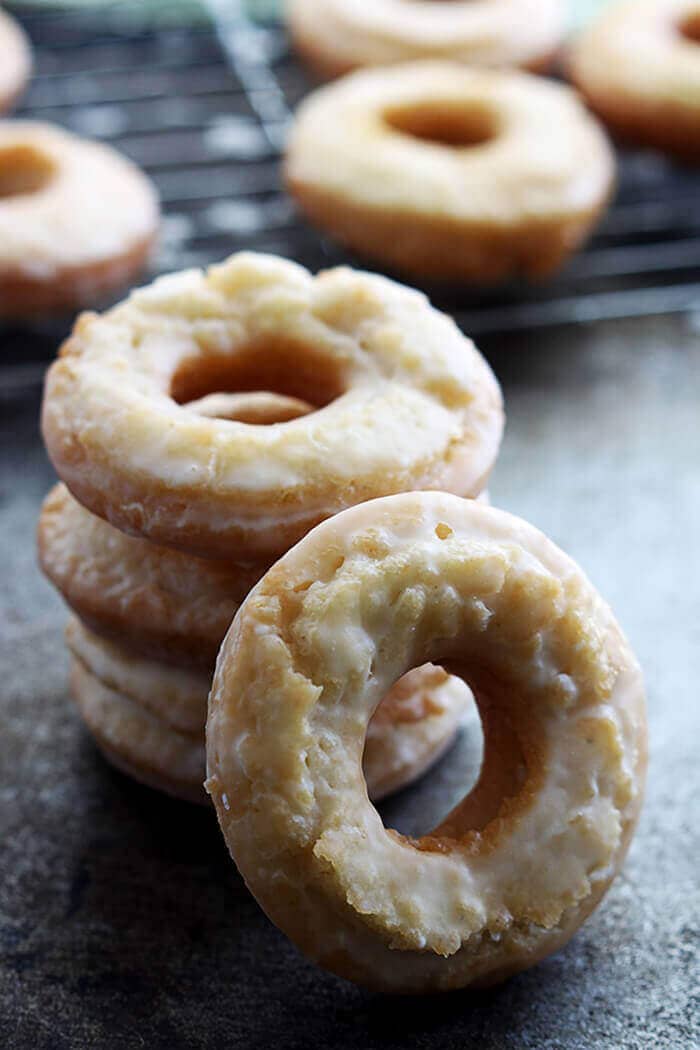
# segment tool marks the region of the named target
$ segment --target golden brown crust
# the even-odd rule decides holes
[[[686,108],[670,102],[655,102],[648,104],[629,102],[599,93],[579,81],[575,81],[587,103],[622,143],[639,146],[647,146],[672,155],[681,161],[693,164],[700,162],[700,137],[697,114],[689,114]]]
[[[27,318],[41,314],[58,314],[101,304],[110,296],[128,287],[145,268],[155,242],[155,235],[150,235],[122,254],[98,263],[65,267],[59,275],[50,279],[16,271],[3,265],[0,256],[0,316],[9,319]]]
[[[241,601],[264,572],[266,565],[235,565],[203,559],[157,546],[139,538],[126,536],[79,505],[61,483],[46,496],[38,524],[38,546],[40,566],[67,603],[92,630],[148,658],[187,668],[196,667],[211,675],[221,641]]]
[[[207,733],[208,785],[230,850],[250,888],[270,917],[316,960],[345,977],[384,991],[421,992],[490,983],[528,966],[564,944],[596,905],[621,866],[641,806],[646,762],[646,726],[641,671],[613,615],[577,566],[535,529],[510,515],[438,492],[385,497],[344,512],[314,530],[271,569],[243,603],[221,650],[210,699]],[[423,659],[436,659],[469,680],[482,713],[486,740],[480,783],[433,832],[416,842],[386,830],[366,799],[359,762],[361,735],[387,682]]]
[[[500,229],[487,222],[470,224],[467,232],[460,220],[422,216],[409,212],[375,212],[345,198],[328,194],[295,180],[292,174],[287,175],[289,189],[310,221],[348,247],[364,256],[380,260],[397,271],[420,279],[490,284],[521,276],[534,280],[546,278],[555,273],[586,240],[607,204],[607,194],[588,210],[566,219],[558,217],[547,222],[524,223],[513,229]]]
[[[167,728],[200,739],[206,717],[207,698],[211,682],[211,673],[171,666],[144,658],[123,645],[106,640],[94,633],[76,617],[70,617],[65,634],[67,647],[74,658],[102,684],[132,703],[143,708]]]
[[[312,94],[300,108],[288,145],[284,171],[288,187],[310,220],[356,251],[414,277],[489,284],[519,275],[537,279],[555,272],[586,238],[609,199],[614,183],[614,159],[603,133],[567,88],[522,74],[480,72],[445,63],[418,63],[410,66],[360,72]]]
[[[183,800],[206,804],[206,796],[202,788],[203,756],[200,736],[182,733],[163,722],[141,705],[105,684],[75,657],[72,662],[70,684],[73,697],[84,721],[106,758],[119,769],[144,784]]]

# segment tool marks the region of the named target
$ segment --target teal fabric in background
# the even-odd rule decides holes
[[[574,23],[580,23],[611,0],[569,0],[569,6],[571,10],[571,18]],[[257,10],[268,15],[272,11],[281,9],[281,0],[247,0],[246,6],[253,14]],[[367,0],[358,0],[358,3],[363,3]]]
[[[573,24],[581,24],[599,10],[611,2],[611,0],[572,0],[571,5],[571,16]]]
[[[196,0],[154,0],[140,0],[137,5],[150,13],[155,11],[159,17],[169,21],[184,21],[197,20],[205,16],[204,5]],[[242,5],[251,16],[265,19],[273,16],[281,10],[283,0],[243,0]],[[568,0],[571,11],[572,24],[579,24],[611,0]],[[59,5],[63,2],[72,7],[78,4],[97,6],[101,5],[115,7],[115,0],[20,0],[17,6],[23,3],[26,6]],[[124,6],[138,6],[129,0],[124,0]],[[358,0],[359,4],[367,0]]]

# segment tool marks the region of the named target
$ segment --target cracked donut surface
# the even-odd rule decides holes
[[[203,786],[205,775],[204,728],[211,675],[174,668],[140,658],[123,647],[99,638],[73,616],[66,627],[66,642],[72,655],[71,690],[82,717],[109,761],[144,783],[190,801],[208,802]],[[362,761],[369,794],[376,801],[418,779],[451,745],[460,726],[473,710],[473,698],[461,680],[430,664],[413,670],[388,692],[370,725]]]
[[[450,319],[431,307],[423,295],[381,277],[341,268],[312,276],[300,266],[274,257],[242,253],[220,265],[160,279],[103,315],[83,314],[47,376],[42,419],[44,440],[57,472],[80,503],[127,532],[202,555],[236,561],[274,559],[321,519],[372,496],[409,489],[436,488],[474,497],[482,491],[498,452],[503,424],[501,389],[486,362]],[[318,410],[284,423],[257,425],[201,416],[187,405],[215,391],[271,390],[312,403]]]
[[[575,563],[530,525],[503,512],[438,492],[395,495],[353,508],[317,527],[267,573],[244,602],[222,646],[212,689],[207,730],[208,784],[228,846],[249,887],[270,917],[312,957],[341,975],[386,992],[430,991],[493,982],[532,964],[565,943],[600,900],[622,863],[641,805],[646,759],[646,724],[640,667],[611,612]],[[430,659],[463,676],[475,693],[484,729],[485,757],[478,784],[435,830],[416,841],[386,829],[368,800],[361,765],[366,727],[381,697],[404,672]]]

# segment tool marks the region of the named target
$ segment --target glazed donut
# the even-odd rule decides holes
[[[607,7],[580,35],[573,47],[570,62],[571,76],[588,103],[616,133],[627,139],[674,153],[689,160],[700,161],[700,4],[695,0],[628,0]]]
[[[211,683],[211,674],[174,667],[147,660],[122,645],[105,640],[92,632],[76,616],[69,618],[65,633],[66,644],[73,657],[104,685],[143,708],[169,728],[201,739],[206,718],[207,698]]]
[[[85,722],[110,760],[138,780],[190,801],[208,802],[202,785],[205,778],[204,726],[211,676],[174,669],[134,657],[129,651],[95,636],[74,617],[66,628],[66,641],[73,658],[72,689]],[[461,680],[429,665],[410,672],[385,696],[368,728],[363,764],[368,792],[375,801],[397,791],[419,778],[453,744],[457,730],[474,708],[471,693]]]
[[[63,485],[56,485],[46,497],[39,520],[38,545],[40,566],[74,612],[97,634],[120,643],[146,658],[212,673],[219,646],[241,601],[265,571],[266,565],[238,565],[198,558],[125,535],[79,505]]]
[[[483,489],[498,452],[503,423],[500,388],[486,362],[450,319],[433,309],[423,295],[380,277],[341,268],[313,277],[301,266],[273,257],[242,253],[205,272],[192,271],[158,280],[102,316],[83,315],[47,376],[43,409],[43,434],[54,467],[80,503],[124,531],[197,554],[238,562],[274,560],[324,517],[375,495],[421,487],[443,488],[473,497]],[[286,423],[262,426],[202,417],[185,404],[219,389],[276,390],[314,404],[319,410]]]
[[[333,77],[363,66],[386,65],[426,58],[452,59],[473,66],[499,67],[518,66],[538,71],[548,66],[563,38],[566,25],[565,6],[562,0],[471,0],[448,3],[416,2],[412,0],[375,0],[369,5],[353,0],[287,0],[287,19],[294,45],[315,71],[323,77]]]
[[[52,125],[25,121],[0,122],[0,316],[20,316],[90,305],[129,282],[143,267],[157,231],[159,210],[153,185],[134,165],[111,148],[81,139]]]
[[[31,69],[31,53],[28,40],[17,22],[0,9],[0,113],[10,109],[24,88],[29,77]]]
[[[142,783],[180,799],[201,804],[206,800],[202,788],[203,758],[201,732],[195,735],[180,732],[169,726],[144,707],[104,683],[79,660],[72,659],[70,681],[71,692],[82,718],[103,754],[113,766]]]
[[[207,731],[208,787],[230,850],[249,887],[271,919],[314,959],[344,977],[387,992],[425,992],[494,982],[530,965],[564,944],[600,900],[622,863],[640,809],[646,760],[646,728],[643,684],[639,666],[610,610],[575,564],[537,530],[509,514],[440,492],[396,495],[352,508],[316,528],[270,570],[243,603],[222,646],[210,697]],[[386,828],[367,799],[360,763],[365,729],[379,699],[408,668],[432,659],[466,680],[474,691],[484,727],[484,758],[478,784],[435,830],[414,841]]]
[[[522,73],[477,71],[447,63],[421,63],[408,66],[362,71],[312,93],[300,107],[287,146],[285,171],[288,188],[310,220],[356,251],[415,277],[489,283],[522,274],[532,278],[551,274],[582,243],[609,198],[614,180],[614,157],[603,132],[567,87]]]

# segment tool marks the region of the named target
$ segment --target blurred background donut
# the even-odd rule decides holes
[[[18,23],[11,17],[0,9],[0,113],[10,109],[22,92],[30,75],[31,65],[31,52],[28,39]]]
[[[566,3],[562,0],[461,0],[447,4],[417,0],[375,0],[371,3],[358,3],[354,0],[287,0],[285,11],[294,45],[313,70],[323,76],[337,76],[363,66],[380,66],[422,59],[442,59],[458,61],[476,67],[519,67],[539,72],[550,64],[563,39],[566,28]]]

